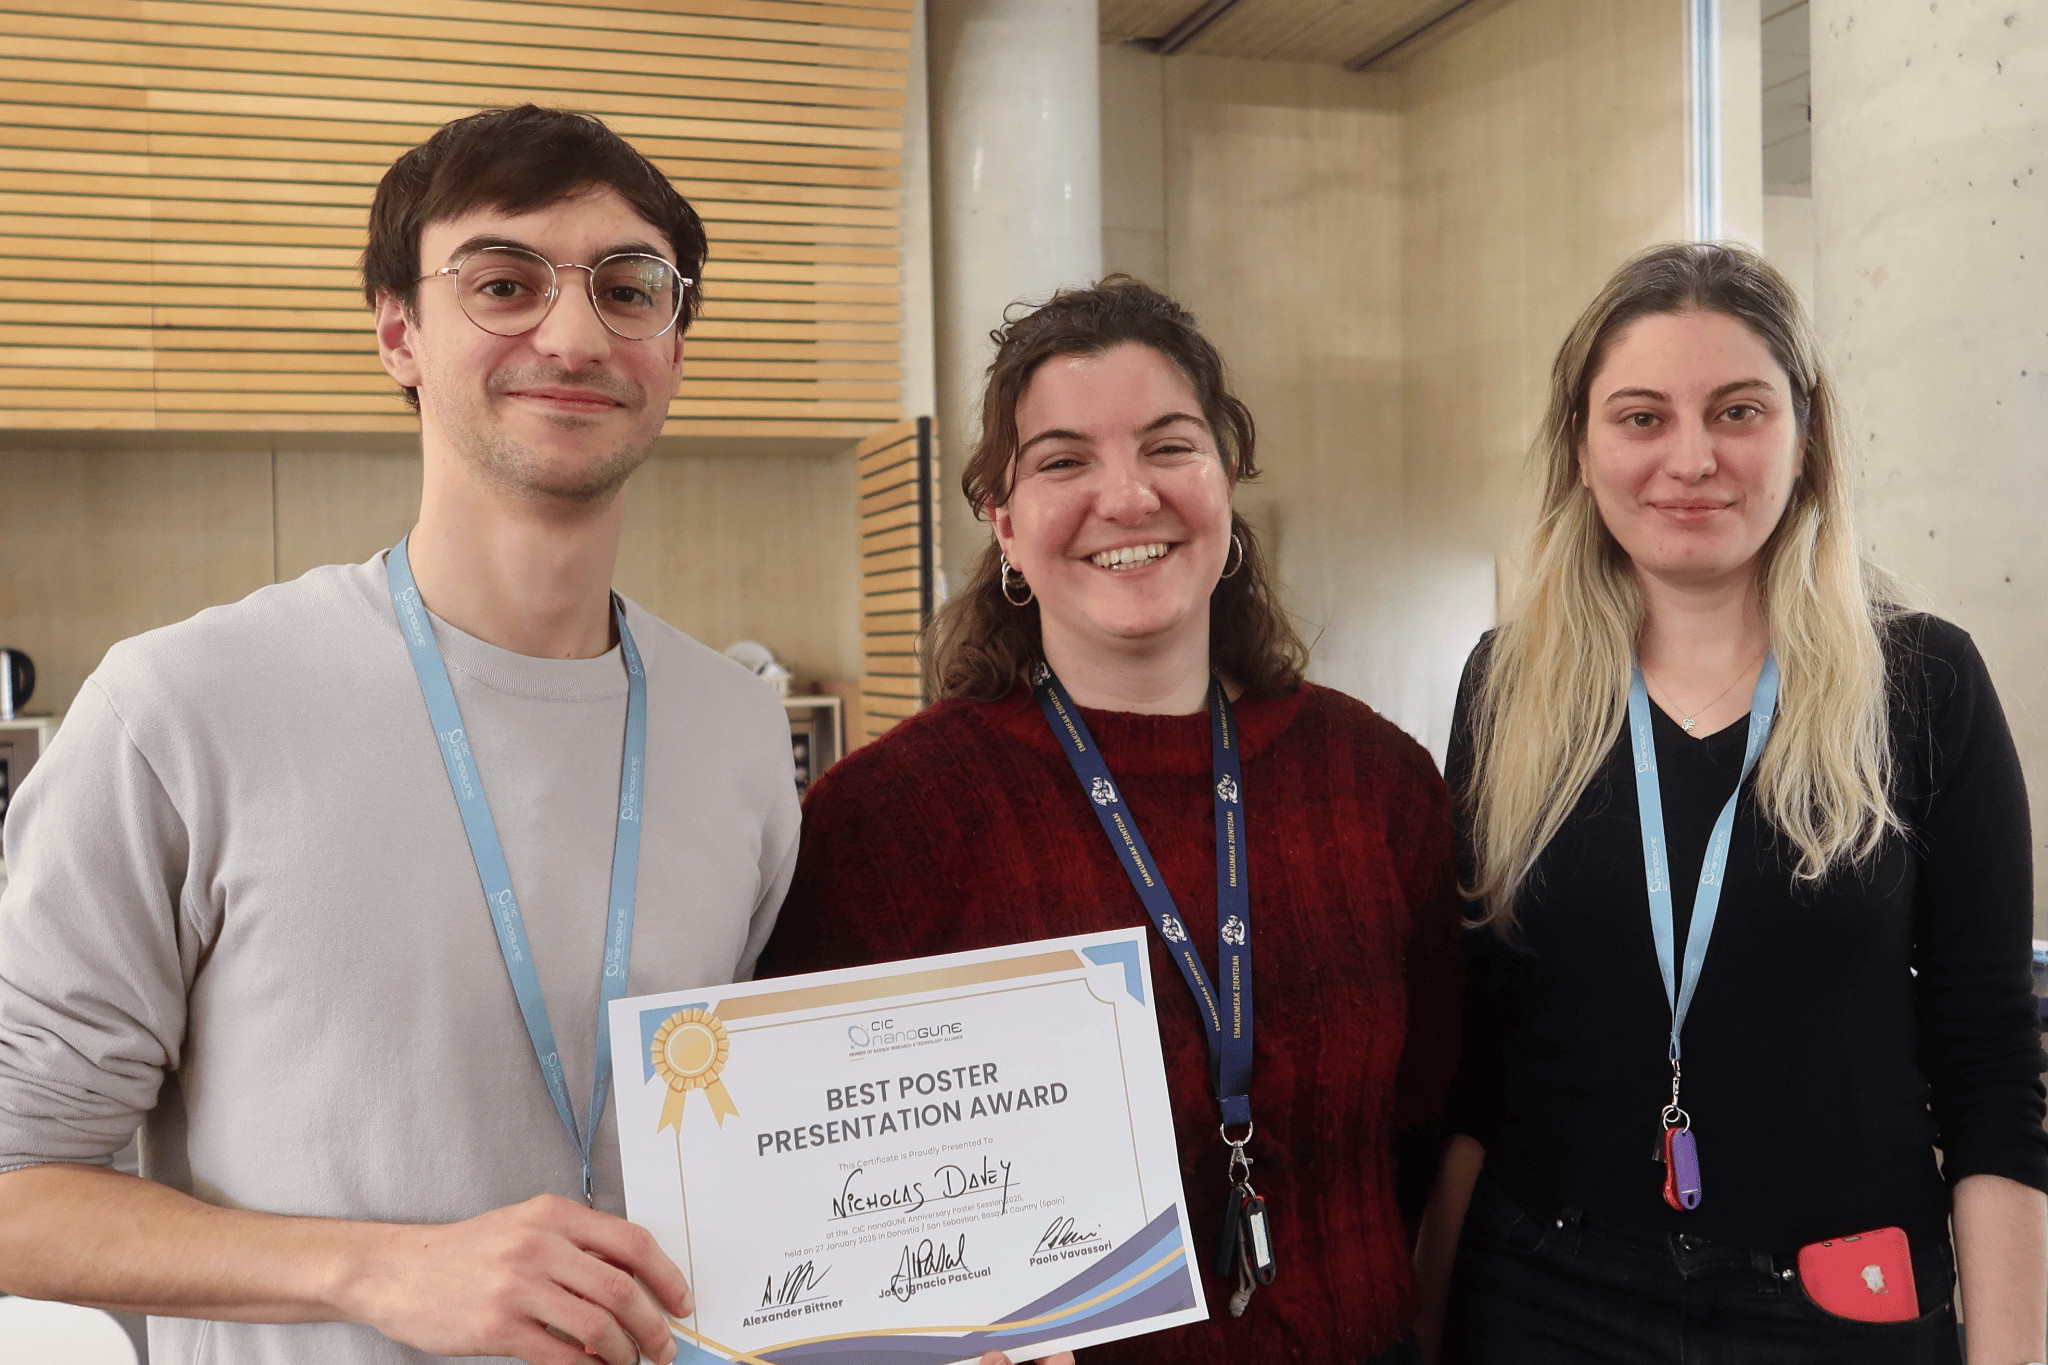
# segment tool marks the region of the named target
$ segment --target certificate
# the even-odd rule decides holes
[[[613,1002],[610,1009],[619,1132],[629,1217],[649,1230],[693,1283],[696,1315],[672,1322],[681,1361],[827,1365],[946,1365],[1003,1349],[1019,1360],[1205,1319],[1207,1312],[1190,1240],[1142,927],[995,949]]]

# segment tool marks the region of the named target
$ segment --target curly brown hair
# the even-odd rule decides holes
[[[982,437],[962,474],[962,490],[979,518],[1011,497],[1018,444],[1016,407],[1040,365],[1055,357],[1098,355],[1126,343],[1149,346],[1170,360],[1193,387],[1232,483],[1256,478],[1254,421],[1247,407],[1228,390],[1222,358],[1185,307],[1131,276],[1111,275],[1089,289],[1063,289],[1042,305],[1007,319],[990,336],[996,347],[982,401]],[[1005,598],[999,549],[992,541],[980,556],[964,588],[927,627],[921,651],[926,695],[935,701],[956,697],[993,701],[1009,694],[1021,672],[1043,658],[1038,604],[1015,607]],[[1242,566],[1216,584],[1210,605],[1210,654],[1214,668],[1256,696],[1282,696],[1300,686],[1308,653],[1279,605],[1258,539],[1247,521],[1233,511],[1230,527],[1242,550]]]

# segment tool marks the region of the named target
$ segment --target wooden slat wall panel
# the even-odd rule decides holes
[[[854,744],[871,740],[924,705],[917,654],[918,635],[937,588],[939,506],[937,484],[938,457],[930,419],[909,419],[877,432],[855,450],[863,664],[860,688],[863,715],[850,723]]]
[[[0,20],[0,332],[0,428],[411,430],[415,421],[379,365],[355,271],[370,196],[390,161],[445,121],[480,108],[529,100],[595,112],[659,163],[705,218],[711,244],[705,304],[669,429],[692,434],[861,437],[901,417],[897,188],[912,0],[608,0],[587,4],[500,0],[31,0],[8,0]]]

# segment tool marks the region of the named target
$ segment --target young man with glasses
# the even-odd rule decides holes
[[[702,225],[658,170],[594,119],[528,107],[460,119],[399,159],[378,188],[363,267],[384,366],[420,411],[424,473],[420,520],[401,544],[363,565],[330,567],[116,647],[86,685],[5,827],[11,880],[0,904],[0,1290],[153,1314],[152,1349],[164,1361],[376,1364],[482,1354],[555,1364],[673,1358],[665,1317],[691,1309],[685,1276],[624,1213],[601,1027],[603,1002],[623,993],[721,983],[750,971],[790,877],[798,825],[785,723],[773,697],[740,669],[610,593],[626,478],[647,456],[677,385],[704,257]],[[139,1124],[146,1182],[107,1168]]]

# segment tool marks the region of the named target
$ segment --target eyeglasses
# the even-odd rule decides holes
[[[686,289],[694,283],[662,257],[639,253],[622,253],[603,258],[593,266],[551,263],[535,252],[514,246],[481,247],[454,264],[418,277],[423,281],[442,276],[454,277],[458,304],[477,327],[497,336],[520,336],[534,329],[547,317],[559,296],[559,269],[585,270],[588,294],[597,316],[610,331],[627,340],[650,340],[663,335],[679,321]]]

